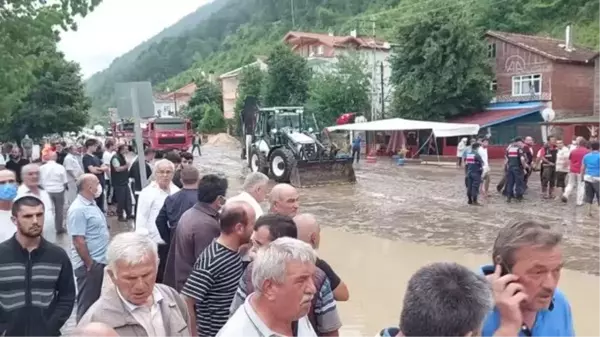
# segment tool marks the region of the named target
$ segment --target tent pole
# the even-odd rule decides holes
[[[436,152],[438,162],[438,164],[440,160],[439,155],[439,147],[438,149],[436,138],[435,139],[434,134],[432,130],[431,136],[433,143],[434,141]]]

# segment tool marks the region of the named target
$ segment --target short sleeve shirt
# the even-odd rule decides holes
[[[101,160],[97,157],[93,155],[85,154],[82,159],[83,165],[84,173],[91,173],[88,167],[91,166],[100,168],[99,167],[103,164]],[[96,176],[99,180],[101,184],[104,184],[104,173],[100,173],[102,174],[95,174]]]
[[[95,262],[106,264],[106,253],[109,240],[109,233],[104,213],[98,208],[95,202],[85,199],[80,194],[70,206],[67,215],[67,228],[69,236],[83,236],[85,240],[90,256]],[[73,266],[73,270],[83,265],[83,261],[72,244],[71,251],[71,259]]]

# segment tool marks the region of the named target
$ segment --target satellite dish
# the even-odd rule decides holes
[[[360,117],[356,117],[355,122],[356,123],[362,123],[367,122],[367,119],[363,116],[358,116]]]
[[[545,109],[541,111],[542,118],[543,118],[545,122],[550,122],[554,119],[556,115],[554,110],[550,108],[545,108]]]

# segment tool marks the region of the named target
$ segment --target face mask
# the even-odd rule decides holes
[[[102,194],[103,190],[101,185],[99,184],[98,183],[97,189],[94,195],[95,198],[99,198]]]
[[[3,201],[11,201],[16,197],[17,193],[17,185],[13,183],[8,183],[0,185],[0,200]]]

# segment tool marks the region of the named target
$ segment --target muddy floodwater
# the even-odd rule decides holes
[[[507,204],[495,191],[495,183],[500,180],[500,162],[492,164],[492,180],[490,197],[482,200],[486,205],[482,207],[470,207],[466,204],[463,169],[418,165],[398,167],[390,160],[380,159],[374,164],[363,162],[356,166],[357,183],[353,185],[314,187],[301,190],[300,212],[309,212],[317,216],[323,228],[320,256],[328,261],[350,288],[350,302],[338,303],[344,326],[341,334],[351,336],[371,336],[384,327],[397,324],[405,288],[409,278],[420,266],[437,261],[454,261],[475,269],[491,260],[489,253],[499,227],[516,220],[534,219],[559,225],[564,230],[566,270],[562,273],[560,287],[571,301],[577,334],[585,336],[600,336],[599,319],[600,315],[599,238],[598,218],[586,219],[583,208],[557,201],[541,200],[540,195],[539,173],[533,173],[526,202]],[[230,179],[229,196],[238,192],[245,172],[240,157],[240,150],[221,147],[204,146],[202,157],[197,158],[198,166],[203,174],[218,172],[226,174]]]
[[[489,253],[499,227],[516,220],[534,219],[559,225],[565,233],[565,266],[559,286],[571,302],[577,336],[599,336],[600,299],[599,258],[599,228],[597,211],[594,219],[586,219],[583,208],[553,200],[540,200],[539,174],[533,173],[526,202],[507,204],[495,191],[495,183],[500,180],[499,163],[492,164],[491,197],[482,200],[485,206],[479,207],[467,206],[464,188],[464,173],[462,169],[418,165],[398,167],[390,160],[380,159],[374,164],[363,162],[355,166],[358,183],[351,185],[313,187],[300,190],[300,212],[315,213],[322,226],[320,256],[328,262],[350,288],[350,301],[338,304],[343,324],[342,336],[373,336],[384,327],[397,325],[404,292],[409,278],[420,266],[437,261],[454,261],[475,269],[491,260]],[[232,147],[204,145],[202,157],[196,157],[195,162],[202,174],[223,173],[229,178],[229,196],[237,194],[247,172],[240,158],[240,150]],[[127,230],[124,226],[113,222],[112,232]]]

